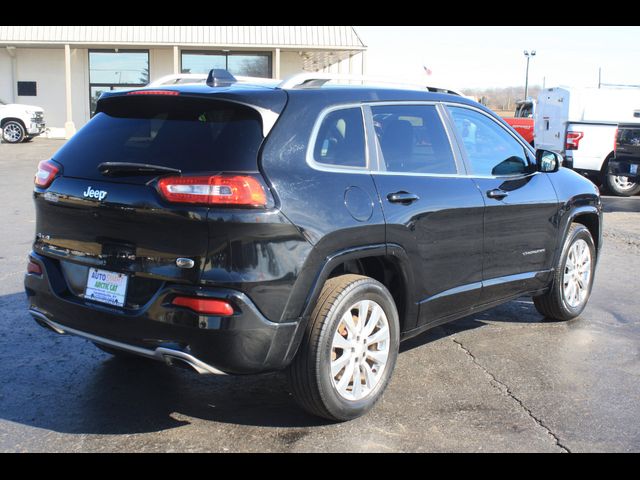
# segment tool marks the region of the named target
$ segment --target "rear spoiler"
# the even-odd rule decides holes
[[[161,88],[155,87],[148,87],[139,89],[123,90],[103,93],[98,100],[95,113],[102,112],[104,103],[112,99],[132,96],[165,97],[199,98],[205,100],[223,101],[244,106],[256,111],[261,116],[263,137],[267,137],[275,124],[286,103],[286,96],[277,98],[273,90],[268,91],[270,98],[266,100],[264,92],[247,92],[243,94],[239,92],[221,92],[213,94],[209,92],[191,91],[180,88],[166,86]]]

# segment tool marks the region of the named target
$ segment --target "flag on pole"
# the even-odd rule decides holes
[[[428,68],[429,67],[423,65],[423,67],[425,71],[428,76],[432,75],[432,70]]]

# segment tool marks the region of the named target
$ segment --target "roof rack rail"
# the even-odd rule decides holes
[[[463,96],[459,91],[445,87],[432,86],[414,82],[400,81],[388,78],[381,77],[365,76],[342,74],[320,73],[301,73],[288,78],[279,84],[276,88],[285,89],[319,88],[331,81],[346,82],[359,82],[363,85],[376,84],[405,86],[403,87],[411,86],[415,88],[424,89],[435,92],[448,93]]]

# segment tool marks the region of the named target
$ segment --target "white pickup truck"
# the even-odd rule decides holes
[[[534,118],[534,139],[536,148],[554,151],[563,155],[565,159],[565,165],[589,177],[595,182],[604,184],[610,193],[621,196],[629,196],[640,192],[640,184],[624,176],[608,175],[608,161],[613,158],[617,124],[622,123],[640,123],[640,88],[570,88],[556,87],[544,89],[540,92]]]
[[[44,111],[41,107],[21,104],[7,104],[0,100],[0,125],[2,141],[9,143],[19,143],[23,141],[28,141],[44,132],[45,128],[44,115]]]

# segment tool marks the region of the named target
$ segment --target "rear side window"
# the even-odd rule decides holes
[[[320,126],[313,151],[314,160],[319,163],[329,165],[343,167],[355,167],[362,168],[366,167],[364,127],[361,108],[353,107],[332,111],[325,116]]]
[[[140,96],[136,97],[119,97],[106,100],[102,105],[101,111],[56,154],[55,160],[63,165],[65,176],[85,178],[102,178],[97,168],[102,162],[124,162],[159,165],[179,169],[183,172],[256,171],[258,152],[263,139],[260,115],[250,108],[228,102],[212,101],[208,99]]]
[[[431,105],[402,105],[388,106],[372,106],[372,111],[375,129],[384,160],[384,166],[388,172],[405,172],[439,174],[456,174],[457,170],[454,158],[446,132],[435,106]]]

